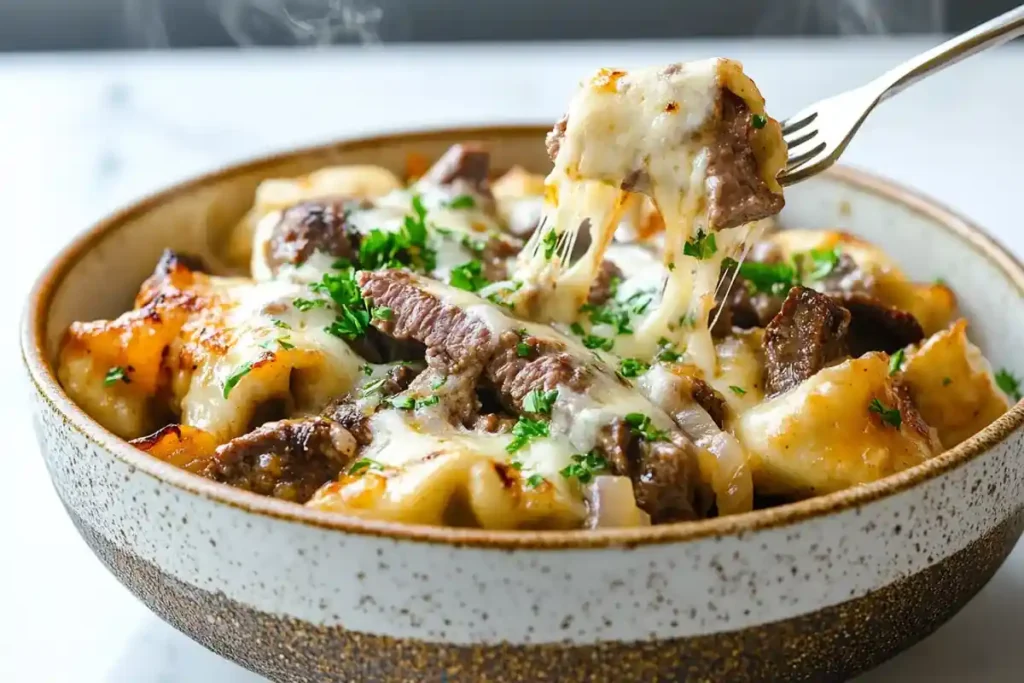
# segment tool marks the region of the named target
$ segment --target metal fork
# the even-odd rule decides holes
[[[787,167],[778,177],[782,185],[790,185],[814,175],[831,166],[841,155],[867,116],[879,103],[929,75],[976,53],[1024,34],[1024,4],[933,48],[894,68],[865,85],[818,102],[802,110],[782,123],[782,129],[789,155]]]

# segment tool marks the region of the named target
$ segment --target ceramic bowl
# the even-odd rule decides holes
[[[539,126],[443,130],[345,141],[234,166],[166,190],[104,220],[71,243],[43,273],[30,297],[22,336],[40,445],[58,495],[83,537],[112,572],[156,613],[207,647],[271,679],[281,681],[463,681],[838,681],[873,666],[930,633],[966,603],[993,576],[1024,528],[1024,402],[971,439],[924,464],[872,484],[793,504],[722,519],[627,530],[551,532],[499,532],[400,525],[334,516],[209,482],[151,458],[104,430],[68,399],[55,379],[53,363],[61,335],[71,321],[112,317],[125,308],[165,247],[212,256],[265,177],[297,175],[328,164],[377,163],[401,171],[410,152],[435,158],[454,142],[472,139],[490,144],[495,166],[547,169]],[[881,244],[917,279],[945,278],[958,294],[973,337],[996,366],[1024,369],[1017,350],[1024,335],[1024,267],[982,231],[930,200],[866,173],[840,168],[788,190],[783,223],[793,227],[839,227]]]

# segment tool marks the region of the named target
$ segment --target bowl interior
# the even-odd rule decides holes
[[[216,255],[229,230],[249,208],[256,187],[263,178],[295,176],[331,164],[373,163],[402,173],[411,153],[434,159],[453,143],[475,139],[490,146],[494,168],[500,171],[517,164],[539,171],[550,167],[543,145],[544,128],[528,126],[446,130],[368,138],[298,151],[243,164],[190,181],[149,198],[109,218],[70,245],[41,280],[31,301],[25,340],[30,366],[40,345],[50,367],[36,372],[45,375],[43,385],[54,386],[52,366],[64,331],[72,321],[114,317],[130,306],[142,280],[150,274],[163,248],[196,254],[217,265]],[[849,169],[839,168],[787,190],[787,204],[781,220],[787,227],[840,228],[881,245],[914,279],[926,281],[941,277],[956,291],[962,312],[971,322],[969,334],[996,367],[1024,375],[1024,363],[1015,352],[1020,338],[1024,338],[1024,269],[1011,255],[967,222],[930,201],[878,178]],[[956,449],[965,459],[982,449],[990,428]],[[821,498],[843,497],[846,491],[787,507],[821,511],[831,505]],[[847,504],[879,494],[885,485],[880,484],[842,498]],[[1012,420],[1014,426],[1024,419],[1024,411],[1019,405]],[[1004,423],[999,433],[1006,434],[1013,426]]]

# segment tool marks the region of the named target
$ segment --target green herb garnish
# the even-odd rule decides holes
[[[533,420],[528,418],[520,417],[512,429],[512,433],[515,438],[506,446],[506,451],[510,453],[516,452],[525,446],[533,439],[547,437],[549,436],[549,424],[545,421]]]
[[[223,396],[226,400],[230,393],[240,380],[251,371],[253,366],[252,362],[245,362],[236,368],[227,378],[223,386]]]
[[[454,287],[467,291],[474,292],[478,291],[489,283],[488,279],[482,275],[482,263],[478,260],[472,260],[453,268],[450,273],[449,284]]]
[[[476,202],[473,196],[467,194],[463,194],[455,197],[446,203],[446,207],[452,209],[470,209],[476,207]]]
[[[668,436],[668,432],[654,427],[649,416],[639,413],[630,413],[625,416],[625,421],[631,428],[631,432],[642,437],[649,442],[667,440]]]
[[[796,269],[791,265],[783,263],[773,264],[750,262],[744,262],[740,267],[740,274],[750,285],[755,293],[759,292],[779,296],[783,296],[798,282]]]
[[[290,325],[282,320],[276,319],[272,319],[272,324],[276,327],[283,329],[290,330],[292,329]]]
[[[544,255],[546,260],[550,260],[554,256],[559,239],[559,237],[555,230],[550,230],[545,233],[541,241],[544,248]]]
[[[581,341],[585,348],[592,350],[596,349],[600,349],[607,352],[612,350],[615,342],[611,339],[591,334],[587,334],[582,337]]]
[[[351,465],[348,471],[348,475],[354,475],[365,470],[368,471],[372,469],[381,470],[385,469],[385,465],[375,460],[365,457],[358,460]]]
[[[664,362],[675,362],[680,360],[682,356],[677,351],[674,344],[666,338],[663,337],[658,340],[659,350],[655,357],[656,360]]]
[[[650,365],[642,360],[635,358],[625,358],[620,361],[619,373],[624,377],[631,378],[637,377],[649,369]]]
[[[293,305],[301,312],[305,312],[315,308],[325,307],[327,305],[327,301],[320,299],[313,299],[313,300],[302,298],[297,298],[293,301]]]
[[[435,379],[431,385],[432,390],[436,390],[440,388],[445,384],[447,380],[447,375]]]
[[[899,372],[905,360],[905,350],[901,348],[892,355],[889,360],[889,376],[894,375]]]
[[[130,380],[127,375],[126,369],[120,366],[114,366],[109,369],[105,375],[103,382],[105,386],[110,386],[121,380],[126,383],[130,383]]]
[[[810,272],[805,274],[804,280],[817,281],[823,279],[833,272],[839,262],[839,250],[837,246],[831,249],[812,249],[806,254],[813,267]]]
[[[527,479],[525,483],[528,488],[533,489],[537,487],[546,480],[544,478],[541,474],[534,474]]]
[[[709,258],[716,253],[717,249],[716,240],[714,233],[709,233],[705,234],[703,230],[698,230],[697,235],[693,240],[689,240],[685,243],[683,253],[688,256],[692,256],[700,260],[704,260]]]
[[[532,347],[525,342],[520,341],[516,345],[516,351],[517,357],[524,358],[528,358],[532,351]]]
[[[756,129],[763,129],[767,124],[767,117],[762,114],[751,114],[751,125]]]
[[[594,475],[608,469],[608,463],[606,459],[593,450],[585,454],[576,454],[571,457],[572,463],[558,472],[564,477],[568,479],[575,478],[582,484],[586,484],[592,480]]]
[[[887,408],[879,399],[874,398],[869,405],[869,411],[878,414],[883,423],[887,424],[897,429],[901,427],[902,419],[899,408]]]
[[[942,381],[942,385],[945,386],[951,385],[952,381],[950,377],[944,377]]]
[[[527,394],[523,401],[523,411],[530,413],[550,415],[553,406],[558,396],[558,390],[546,391],[534,389]]]
[[[741,387],[734,385],[730,385],[729,388],[734,394],[741,396],[747,394],[746,390]]]
[[[995,379],[998,387],[1009,397],[1016,401],[1020,401],[1022,397],[1021,392],[1021,380],[1004,368],[999,370],[995,375]]]

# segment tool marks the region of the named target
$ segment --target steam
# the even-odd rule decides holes
[[[780,34],[826,32],[842,35],[880,35],[892,33],[941,33],[944,28],[945,9],[947,0],[792,0],[788,2],[774,2],[756,26],[755,33]]]
[[[299,45],[322,46],[345,42],[357,42],[363,44],[380,43],[379,28],[384,10],[372,0],[213,0],[212,4],[226,31],[240,46],[255,46],[269,43],[292,42]]]

